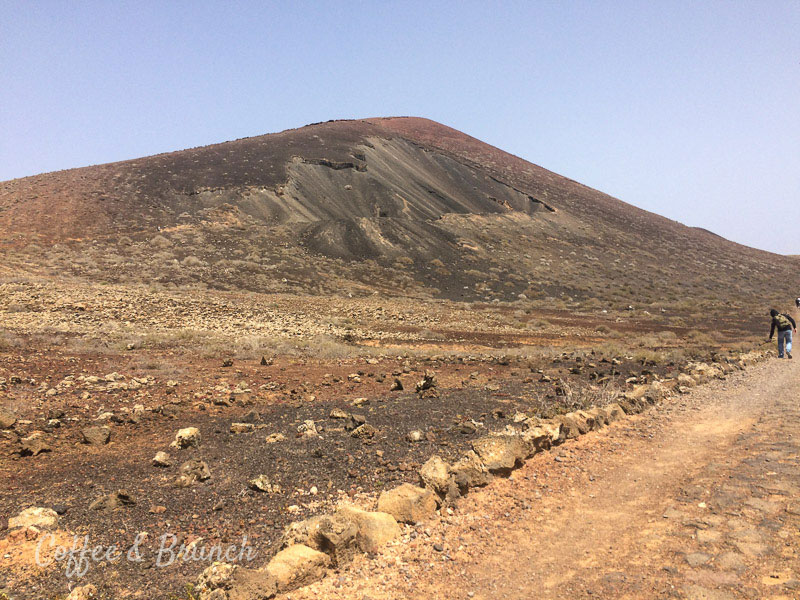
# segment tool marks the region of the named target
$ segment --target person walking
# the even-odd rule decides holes
[[[785,349],[788,359],[792,359],[791,351],[792,347],[792,334],[796,332],[796,324],[793,318],[787,314],[779,313],[774,309],[770,309],[770,315],[772,319],[771,324],[771,328],[768,342],[772,340],[776,328],[778,333],[777,339],[778,349],[778,358],[783,358]]]

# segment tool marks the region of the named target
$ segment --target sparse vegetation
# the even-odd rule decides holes
[[[16,459],[0,466],[17,477],[13,493],[0,495],[4,516],[24,497],[49,506],[68,501],[81,507],[66,513],[65,527],[102,536],[115,532],[153,531],[166,521],[188,536],[229,539],[253,528],[262,549],[275,547],[284,524],[335,502],[396,483],[417,481],[415,471],[433,450],[449,461],[486,431],[608,402],[655,378],[674,381],[689,360],[708,360],[744,350],[765,333],[765,303],[782,306],[798,261],[736,246],[627,206],[509,156],[486,163],[471,142],[461,148],[453,134],[414,141],[354,121],[239,141],[224,145],[4,183],[0,201],[0,233],[4,233],[0,270],[0,384],[23,423],[13,436],[0,436],[0,449]],[[205,487],[175,488],[160,469],[151,468],[154,446],[171,439],[182,422],[203,429],[202,457],[211,463],[212,479]],[[125,488],[142,498],[134,511],[85,515],[100,487]],[[378,432],[364,441],[330,420],[331,408],[353,412]],[[197,593],[153,569],[153,596],[195,600]],[[53,445],[47,460],[21,456],[20,440],[36,430]],[[110,444],[86,449],[80,429],[100,420],[113,432]],[[51,220],[25,208],[34,197],[57,198],[53,190],[69,190],[70,202],[53,202]],[[245,483],[258,472],[268,474],[286,493],[255,496]],[[435,396],[414,392],[429,370],[436,376]],[[558,212],[530,211],[529,195],[546,198]],[[407,440],[410,429],[425,428],[418,445]],[[352,162],[356,153],[370,168],[358,171]],[[81,475],[77,483],[65,477],[66,465]],[[71,210],[98,215],[97,219],[77,219]],[[396,174],[410,173],[407,186],[398,184]],[[64,227],[50,230],[42,224],[55,221]],[[393,172],[377,176],[385,162]],[[317,155],[324,142],[325,163]],[[246,433],[231,432],[233,422]]]

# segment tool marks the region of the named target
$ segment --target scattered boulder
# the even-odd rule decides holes
[[[261,366],[269,366],[273,364],[274,362],[274,358],[270,357],[268,360],[266,356],[262,356],[260,363]]]
[[[558,415],[552,419],[552,422],[558,425],[563,435],[564,440],[578,438],[581,434],[577,421],[570,415]]]
[[[182,449],[190,447],[196,447],[200,445],[201,439],[201,435],[198,429],[194,427],[182,428],[176,433],[174,441],[170,445],[170,447]]]
[[[573,413],[580,422],[584,423],[588,431],[593,431],[601,429],[603,425],[597,418],[585,410],[578,410]]]
[[[165,468],[173,466],[173,463],[169,454],[162,451],[157,452],[152,461],[154,466],[159,467]]]
[[[407,434],[407,441],[414,443],[423,441],[426,438],[422,431],[418,430],[413,430]]]
[[[396,488],[382,492],[378,500],[378,510],[392,515],[397,521],[414,524],[421,522],[432,516],[438,506],[433,492],[410,484],[405,483]]]
[[[426,370],[422,380],[419,381],[416,385],[416,392],[421,394],[428,390],[432,390],[436,387],[437,383],[435,377],[435,375],[432,371]]]
[[[678,385],[686,387],[693,387],[697,385],[697,381],[691,376],[685,373],[680,373],[677,378]]]
[[[568,413],[563,416],[571,420],[572,422],[577,429],[579,434],[583,435],[591,431],[594,423],[594,419],[588,420],[580,415],[575,411]]]
[[[118,491],[102,496],[90,504],[89,509],[92,510],[113,510],[123,506],[136,504],[134,500],[125,490],[118,490]]]
[[[110,427],[106,426],[92,426],[81,429],[82,439],[83,437],[83,443],[96,446],[105,445],[110,441],[111,433]]]
[[[301,544],[297,544],[280,551],[266,566],[265,571],[274,581],[278,593],[287,592],[312,583],[323,578],[331,560],[326,554]]]
[[[319,550],[328,554],[331,558],[332,566],[339,567],[349,564],[353,560],[359,549],[357,540],[358,528],[352,520],[346,518],[342,515],[326,515],[320,520],[317,532],[320,542]]]
[[[622,419],[625,415],[625,411],[621,408],[619,404],[615,402],[609,404],[604,407],[609,423]]]
[[[20,440],[21,444],[20,454],[23,456],[36,456],[44,452],[51,452],[51,447],[45,434],[41,431],[32,433],[32,434]]]
[[[255,425],[252,423],[240,423],[236,422],[231,424],[230,429],[230,433],[235,434],[252,433],[255,429]]]
[[[271,575],[263,571],[248,569],[238,565],[215,562],[205,569],[198,579],[195,590],[199,595],[197,600],[267,600],[273,597],[277,591],[277,585]]]
[[[489,472],[508,472],[517,466],[529,456],[531,450],[521,436],[503,434],[499,435],[492,435],[480,438],[472,442],[473,449]]]
[[[524,430],[521,436],[526,443],[536,452],[548,451],[553,445],[557,445],[561,438],[561,429],[560,425],[545,422],[541,422]]]
[[[9,429],[13,427],[17,420],[15,414],[8,409],[0,408],[0,429]]]
[[[92,600],[97,598],[97,588],[91,584],[88,585],[76,587],[70,593],[65,600]]]
[[[305,545],[312,548],[319,549],[321,542],[319,536],[319,528],[323,515],[317,515],[304,520],[291,523],[285,530],[282,538],[281,547],[284,548],[297,544]]]
[[[50,508],[38,507],[30,507],[20,512],[16,517],[12,517],[8,519],[8,528],[11,529],[25,527],[35,527],[40,529],[52,530],[58,528],[59,518],[55,510]]]
[[[645,409],[647,405],[644,401],[627,397],[622,397],[617,400],[617,405],[623,410],[626,415],[640,413]]]
[[[443,497],[449,493],[452,495],[453,491],[450,486],[455,485],[450,472],[450,465],[437,455],[433,455],[430,459],[423,464],[419,471],[420,481],[424,487],[433,491]]]
[[[307,438],[318,437],[318,433],[316,425],[313,420],[306,420],[297,428],[298,434],[302,437]]]
[[[390,514],[383,512],[368,512],[355,507],[347,506],[339,509],[336,513],[355,523],[357,530],[357,543],[362,552],[376,552],[380,547],[401,536],[401,529],[395,518]]]
[[[607,412],[604,408],[600,407],[593,407],[585,412],[594,419],[596,423],[602,426],[608,425],[610,421],[609,416]]]
[[[285,440],[285,436],[281,433],[273,433],[266,436],[265,442],[270,444],[279,442]]]
[[[471,487],[477,487],[486,485],[491,481],[492,476],[474,451],[469,451],[464,456],[451,466],[450,470],[454,480],[461,493],[466,493],[467,489]]]
[[[281,493],[281,486],[277,484],[272,484],[267,476],[262,474],[257,477],[249,481],[248,483],[251,489],[267,493]]]
[[[359,426],[352,431],[350,435],[354,438],[365,439],[370,439],[374,437],[378,432],[376,428],[368,424],[364,424]]]
[[[350,417],[350,414],[343,410],[339,408],[333,408],[328,418],[335,419],[346,419]]]
[[[390,387],[390,391],[401,391],[405,388],[404,387],[401,380],[398,378],[394,378],[394,380],[392,386]]]
[[[352,431],[356,429],[362,425],[366,423],[366,417],[362,415],[348,414],[348,415],[345,421],[345,431]]]
[[[211,478],[210,470],[206,462],[198,459],[192,459],[182,464],[180,468],[181,474],[176,482],[181,487],[187,487],[198,481],[205,481]]]

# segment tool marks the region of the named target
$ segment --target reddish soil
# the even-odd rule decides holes
[[[142,548],[154,555],[161,534],[170,532],[187,542],[202,536],[204,543],[232,543],[246,534],[259,555],[256,564],[261,566],[273,554],[285,526],[292,521],[323,511],[345,495],[355,498],[404,481],[417,482],[416,470],[433,452],[449,459],[464,451],[471,440],[491,429],[504,428],[518,411],[531,415],[567,410],[575,405],[559,394],[560,381],[569,381],[576,391],[588,384],[591,373],[608,374],[620,386],[629,375],[641,376],[642,365],[628,361],[614,367],[599,356],[591,365],[580,353],[536,364],[516,359],[402,360],[353,359],[330,361],[279,358],[270,366],[238,359],[232,367],[221,367],[220,362],[141,350],[118,355],[81,355],[29,348],[0,357],[0,375],[6,382],[7,404],[23,422],[0,437],[0,473],[7,483],[0,494],[0,515],[9,518],[28,506],[59,507],[63,530],[90,537],[95,544],[130,546],[141,531],[151,535]],[[84,578],[114,597],[168,597],[197,575],[197,565],[187,564],[160,570],[146,561],[93,570]],[[60,569],[33,570],[8,570],[3,584],[21,599],[62,593],[68,582]],[[186,488],[174,487],[179,465],[196,457],[209,463],[212,479]],[[328,418],[334,407],[362,417],[379,432],[370,440],[352,438],[341,420]],[[110,412],[111,443],[100,447],[83,445],[80,430]],[[131,495],[136,503],[113,511],[90,510],[91,501],[121,488]],[[152,377],[152,382],[137,390],[109,389],[109,383],[80,381],[80,377],[113,373],[124,375],[123,383]],[[203,437],[199,448],[178,451],[168,448],[178,428],[197,426]],[[36,430],[44,431],[51,451],[34,456],[19,456],[20,439]],[[427,369],[436,373],[438,395],[422,398],[413,388]],[[262,473],[282,488],[282,493],[267,494],[249,489],[246,482]],[[165,469],[152,466],[151,460],[158,450],[169,451],[177,466]],[[300,438],[297,427],[309,419],[315,422],[321,437]],[[230,434],[231,422],[248,422],[258,427],[253,433]],[[418,443],[407,442],[406,435],[417,428],[427,437]],[[389,392],[395,372],[403,382],[405,391]],[[269,445],[264,438],[273,433],[284,434],[285,440]],[[671,374],[676,367],[647,368],[646,373]],[[146,409],[134,422],[131,411],[137,403]],[[542,383],[539,367],[553,379]],[[353,406],[355,398],[367,398],[365,405]],[[56,395],[43,396],[45,389],[57,389]],[[58,418],[57,428],[46,422]],[[357,373],[361,383],[348,379]]]
[[[550,453],[535,457],[509,479],[496,481],[460,502],[454,512],[413,529],[403,540],[373,560],[360,560],[347,571],[289,595],[293,600],[369,598],[387,600],[424,597],[473,600],[547,598],[671,598],[691,600],[796,599],[800,588],[800,505],[800,424],[794,390],[800,381],[792,362],[772,360],[745,373],[698,389],[642,415],[621,421]]]

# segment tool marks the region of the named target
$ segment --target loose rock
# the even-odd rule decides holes
[[[351,432],[350,436],[354,438],[365,439],[369,439],[375,436],[378,431],[376,428],[368,424],[364,424],[359,426]]]
[[[255,429],[255,425],[252,423],[232,423],[230,427],[230,433],[235,434],[240,434],[253,432]]]
[[[469,451],[451,467],[451,473],[462,494],[466,492],[468,488],[473,487],[483,486],[491,482],[492,476],[474,451]]]
[[[274,579],[269,573],[240,566],[226,563],[215,562],[205,569],[198,579],[195,590],[199,595],[197,600],[267,600],[273,597],[277,591],[277,586]]]
[[[281,493],[281,487],[276,484],[272,484],[266,475],[261,474],[257,477],[249,481],[248,483],[251,488],[255,490],[267,493]]]
[[[368,512],[355,507],[346,506],[339,509],[337,513],[355,523],[358,531],[357,542],[360,549],[364,552],[376,552],[380,547],[401,536],[401,528],[393,516],[384,512]]]
[[[136,504],[131,496],[125,490],[118,490],[118,491],[108,494],[99,498],[90,504],[89,509],[92,510],[113,510],[123,506]]]
[[[427,461],[422,466],[419,471],[420,480],[423,486],[442,496],[446,495],[453,482],[451,478],[450,467],[446,462],[437,455],[434,455]]]
[[[301,544],[297,544],[280,551],[269,563],[265,569],[266,573],[274,579],[278,593],[290,591],[309,584],[323,578],[331,560],[327,555]]]
[[[31,507],[22,511],[15,517],[8,519],[8,528],[11,529],[21,527],[35,527],[41,529],[52,530],[57,528],[59,521],[58,515],[52,508],[36,507]]]
[[[409,432],[407,436],[407,441],[414,443],[422,441],[426,438],[421,430],[414,430]]]
[[[398,487],[381,493],[378,502],[378,510],[392,515],[397,521],[414,524],[421,522],[432,516],[436,509],[437,503],[434,494],[430,491],[410,484],[404,483]]]
[[[23,456],[36,456],[44,452],[51,452],[51,447],[44,432],[35,432],[21,440],[21,445],[20,454]]]
[[[9,410],[0,408],[0,429],[9,429],[13,427],[16,422],[16,416]]]
[[[187,487],[198,481],[205,481],[210,479],[211,475],[209,467],[204,461],[197,459],[192,459],[182,464],[180,468],[181,474],[176,482],[181,487]]]
[[[472,445],[474,450],[486,468],[491,472],[507,472],[519,465],[529,455],[530,449],[522,438],[516,435],[491,435],[473,441]]]
[[[200,445],[201,435],[198,429],[194,427],[187,427],[179,430],[176,434],[175,439],[170,445],[170,447],[181,449],[191,447],[196,447]]]
[[[83,437],[83,443],[98,446],[106,444],[110,441],[111,433],[110,427],[106,426],[94,426],[81,429],[82,439]]]
[[[65,600],[92,600],[97,598],[97,590],[95,586],[89,583],[88,585],[76,587],[70,593]]]
[[[154,466],[165,468],[173,466],[173,463],[168,453],[161,451],[157,452],[152,461]]]
[[[318,534],[320,541],[320,550],[328,554],[334,567],[341,567],[351,562],[359,549],[357,540],[358,528],[354,522],[339,514],[325,516],[319,521]]]

